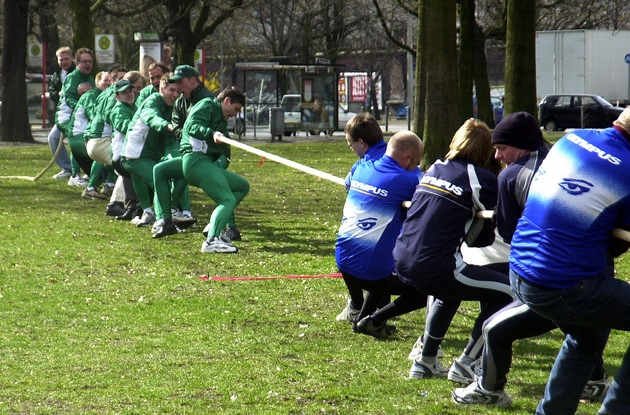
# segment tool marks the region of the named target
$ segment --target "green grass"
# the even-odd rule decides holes
[[[260,157],[234,149],[232,169],[251,181],[252,191],[237,210],[237,221],[244,237],[235,255],[201,254],[201,228],[159,240],[151,240],[149,231],[104,217],[105,202],[80,199],[81,190],[51,179],[54,169],[37,182],[0,179],[0,212],[2,235],[0,254],[0,414],[479,414],[531,414],[543,391],[548,372],[562,339],[558,332],[517,343],[508,389],[515,402],[510,410],[459,407],[449,401],[454,385],[445,380],[408,381],[408,352],[425,325],[423,311],[397,319],[398,332],[392,340],[382,341],[352,333],[349,326],[333,320],[345,304],[345,287],[340,279],[275,279],[259,281],[201,281],[200,276],[254,276],[317,275],[335,273],[334,243],[345,195],[343,187],[268,161],[259,166]],[[261,149],[342,177],[356,159],[341,140],[337,142],[292,144],[257,144]],[[35,175],[51,158],[47,146],[0,147],[0,175]],[[466,302],[457,315],[443,343],[446,365],[463,350],[477,307]],[[614,333],[604,359],[610,374],[618,368],[629,339],[625,333]],[[190,189],[194,214],[205,222],[214,206],[197,188]],[[582,404],[581,412],[595,413],[599,405]],[[624,276],[628,268],[622,257],[618,271]]]

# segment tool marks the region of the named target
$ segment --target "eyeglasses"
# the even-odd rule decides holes
[[[361,144],[360,141],[362,139],[357,139],[359,140],[352,141],[347,143],[347,144],[350,149],[354,150],[354,145],[357,144]]]

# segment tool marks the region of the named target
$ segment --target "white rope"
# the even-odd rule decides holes
[[[334,182],[338,184],[345,185],[345,180],[325,172],[320,171],[293,161],[287,159],[264,151],[235,140],[230,139],[226,137],[221,137],[221,141],[251,153],[259,155],[268,159],[318,177]],[[625,241],[630,242],[630,231],[615,228],[612,232],[612,236]],[[477,217],[481,219],[492,219],[494,212],[493,210],[485,210],[477,213]],[[411,207],[411,201],[404,201],[402,205],[406,208]]]

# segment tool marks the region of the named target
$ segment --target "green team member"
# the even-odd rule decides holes
[[[125,199],[124,204],[124,211],[122,215],[117,216],[117,220],[131,220],[139,208],[136,193],[134,191],[130,173],[122,166],[121,155],[125,138],[137,108],[135,104],[136,96],[134,85],[126,75],[124,79],[118,81],[115,85],[116,90],[115,95],[117,101],[112,110],[109,117],[112,128],[112,161],[114,169],[120,175],[119,180],[121,180]]]
[[[59,96],[59,100],[55,114],[55,123],[58,129],[66,136],[68,136],[68,130],[72,113],[80,97],[78,87],[81,83],[88,82],[94,89],[95,85],[95,78],[91,75],[94,56],[92,50],[85,48],[79,48],[75,54],[76,68],[66,76]],[[79,170],[78,162],[74,158],[70,153],[71,169],[71,174]]]
[[[91,171],[93,160],[89,157],[85,143],[84,135],[88,122],[93,116],[95,103],[98,96],[110,83],[110,75],[106,72],[98,72],[95,78],[96,88],[94,88],[87,82],[80,84],[79,89],[80,97],[72,114],[68,128],[68,140],[73,156],[78,162],[82,170],[89,176]],[[77,186],[86,187],[89,183],[81,177],[80,172],[73,167],[72,176],[68,183]],[[98,192],[99,199],[102,195]],[[82,88],[85,93],[81,93]]]
[[[142,217],[131,221],[138,227],[150,226],[155,220],[155,213],[152,207],[151,196],[154,187],[153,176],[153,167],[164,157],[166,145],[167,136],[172,136],[173,128],[171,124],[172,107],[179,94],[176,84],[168,84],[169,74],[165,74],[160,81],[160,94],[152,94],[145,100],[135,113],[125,139],[121,156],[122,164],[131,175],[133,187],[138,197],[140,205],[143,210]]]
[[[111,127],[108,116],[115,103],[115,84],[127,71],[119,63],[111,66],[108,71],[111,79],[111,83],[97,98],[93,115],[85,131],[86,146],[88,153],[94,161],[87,189],[95,189],[101,184],[102,180],[103,170],[107,171],[107,179],[102,193],[106,198],[111,196],[117,178],[113,170],[111,156]]]
[[[227,128],[227,119],[239,113],[245,103],[245,95],[235,87],[230,87],[220,93],[218,99],[208,98],[202,100],[192,107],[184,125],[181,144],[181,151],[183,155],[183,169],[184,175],[189,184],[199,187],[216,203],[216,207],[212,213],[208,228],[207,239],[203,242],[201,251],[227,253],[238,251],[229,239],[222,234],[235,208],[249,192],[249,183],[241,176],[219,167],[215,162],[219,158],[226,155],[229,145],[221,143],[221,137],[230,137]]]
[[[190,208],[190,199],[188,186],[181,188],[174,185],[171,193],[171,179],[184,179],[179,143],[182,134],[182,130],[189,111],[192,106],[204,98],[214,98],[214,94],[206,88],[199,78],[199,73],[190,65],[181,65],[176,67],[175,71],[169,79],[169,83],[176,83],[181,94],[173,106],[172,122],[174,129],[174,134],[177,146],[167,144],[167,154],[164,160],[159,163],[154,167],[155,203],[156,222],[153,228],[152,238],[159,238],[178,233],[177,227],[184,228],[191,226],[198,221],[192,215]]]
[[[139,107],[146,98],[152,94],[159,92],[160,78],[165,74],[170,72],[170,68],[162,62],[153,62],[148,66],[149,84],[141,90],[136,100],[136,106]]]
[[[76,69],[67,76],[63,84],[62,90],[60,94],[60,99],[57,111],[55,115],[55,120],[56,124],[67,137],[67,131],[72,113],[80,97],[78,90],[78,86],[84,82],[88,82],[94,89],[95,85],[95,80],[91,73],[94,56],[92,51],[87,48],[81,48],[76,51],[75,57],[77,64]]]

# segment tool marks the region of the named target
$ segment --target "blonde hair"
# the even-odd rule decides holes
[[[56,56],[58,57],[62,54],[67,54],[71,56],[72,58],[72,51],[70,47],[66,46],[63,46],[56,50]]]
[[[450,144],[449,151],[445,157],[448,160],[461,159],[467,159],[472,163],[478,166],[485,167],[493,153],[493,148],[491,140],[491,132],[487,125],[482,121],[470,118],[457,130]]]
[[[102,78],[105,74],[107,74],[109,73],[105,71],[101,71],[97,73],[95,77],[95,82],[96,84],[100,83],[100,82]]]

